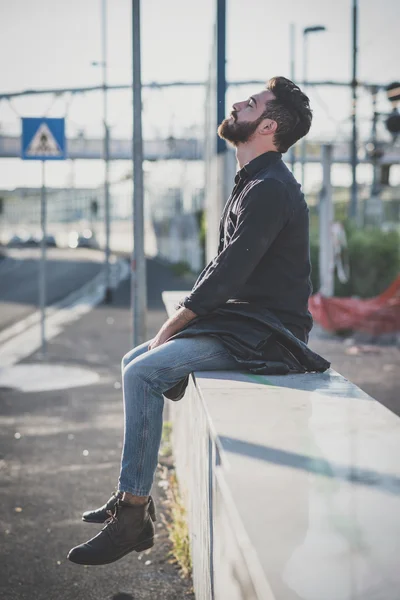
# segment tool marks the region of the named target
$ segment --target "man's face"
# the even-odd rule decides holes
[[[246,100],[233,104],[230,116],[221,123],[218,129],[218,133],[221,138],[226,140],[236,146],[239,144],[248,142],[253,136],[264,119],[262,115],[265,111],[267,102],[274,98],[273,93],[267,90],[261,92],[250,97]]]

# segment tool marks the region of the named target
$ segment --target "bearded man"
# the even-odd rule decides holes
[[[124,415],[124,442],[117,490],[101,508],[83,513],[84,522],[106,523],[101,532],[87,542],[72,549],[67,557],[73,562],[88,565],[112,563],[132,551],[142,551],[154,545],[155,508],[150,493],[157,464],[161,437],[164,396],[176,400],[182,398],[191,371],[244,370],[265,374],[303,373],[307,371],[325,371],[330,364],[308,348],[307,343],[312,324],[307,302],[311,292],[310,273],[308,208],[299,184],[282,160],[282,154],[309,132],[312,117],[309,100],[296,84],[283,77],[273,77],[265,89],[234,105],[229,116],[218,127],[219,136],[235,146],[239,168],[231,195],[226,204],[220,222],[220,235],[217,255],[201,272],[191,292],[177,307],[175,314],[167,320],[155,337],[130,351],[122,360]]]

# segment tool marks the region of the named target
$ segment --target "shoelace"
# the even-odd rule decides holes
[[[115,506],[115,510],[114,514],[111,510],[107,510],[106,512],[109,516],[109,518],[105,521],[104,525],[103,530],[107,528],[107,527],[111,528],[112,526],[118,522],[117,513],[117,509]]]
[[[106,510],[106,512],[109,516],[109,517],[104,523],[105,526],[102,528],[110,527],[114,524],[118,522],[117,513],[118,515],[118,502],[114,507],[114,512],[111,511],[113,510]],[[156,522],[156,516],[154,502],[151,496],[150,499],[148,507],[149,514],[152,520]]]
[[[111,510],[106,510],[107,514],[111,516],[107,519],[106,523],[113,523],[118,521],[116,510],[114,514]]]
[[[116,496],[117,498],[119,497],[117,492],[113,492],[113,493],[110,499],[107,501],[106,506],[112,505],[111,506],[111,507],[115,506],[115,500]],[[107,514],[109,511],[109,509],[106,509]]]

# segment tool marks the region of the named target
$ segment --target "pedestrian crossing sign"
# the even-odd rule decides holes
[[[21,159],[26,160],[66,160],[65,130],[65,119],[61,118],[22,118],[22,130]]]

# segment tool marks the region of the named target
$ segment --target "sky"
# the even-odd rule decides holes
[[[351,74],[351,0],[279,0],[227,0],[227,81],[253,79],[267,80],[277,74],[290,76],[290,53],[289,34],[290,22],[296,27],[295,79],[302,80],[302,29],[311,25],[324,25],[327,31],[308,35],[308,79],[349,81]],[[88,86],[101,83],[102,70],[91,63],[101,60],[101,0],[70,0],[64,3],[47,0],[0,0],[0,92],[9,92],[32,88],[48,88]],[[209,65],[216,0],[141,0],[142,82],[201,81],[206,79]],[[400,20],[400,2],[396,0],[359,0],[359,81],[386,84],[399,79],[398,56],[398,27]],[[18,98],[11,103],[0,102],[0,132],[20,135],[20,116],[66,116],[68,134],[73,135],[82,130],[87,135],[100,136],[102,131],[102,105],[100,92],[79,96],[49,96]],[[143,90],[143,127],[145,137],[193,134],[202,134],[204,117],[204,89],[175,88],[167,91]],[[131,2],[127,0],[107,0],[107,46],[108,80],[110,84],[131,83]],[[345,138],[349,131],[350,97],[347,89],[320,87],[317,92],[309,90],[314,112],[314,124],[310,136],[324,140]],[[0,164],[0,188],[40,184],[39,164],[1,159]],[[109,119],[113,138],[131,136],[132,113],[130,92],[110,92]],[[77,161],[74,176],[77,185],[94,185],[101,182],[102,168],[100,163]],[[71,180],[70,165],[53,163],[48,171],[49,185],[65,185]],[[366,92],[360,91],[360,126],[365,136],[370,128],[371,100]],[[259,90],[231,87],[227,94],[227,112],[231,103]],[[390,106],[383,92],[379,98],[379,109],[388,113]],[[123,164],[112,167],[117,179],[128,166]],[[380,135],[385,136],[384,128],[380,125]]]

